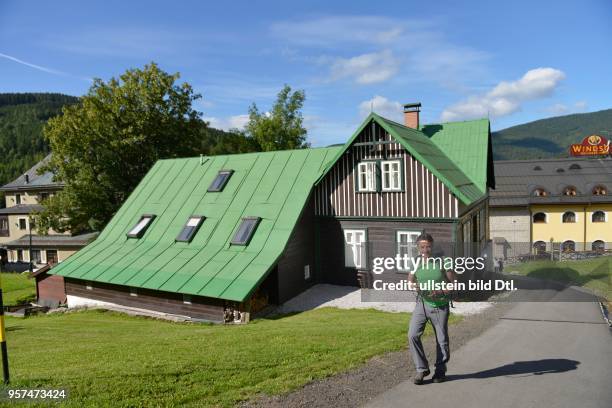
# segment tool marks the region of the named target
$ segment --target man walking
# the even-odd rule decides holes
[[[432,286],[436,283],[449,282],[455,282],[456,277],[453,271],[445,271],[435,264],[427,261],[431,256],[434,238],[429,234],[423,233],[418,237],[416,242],[422,261],[417,270],[409,275],[409,281],[415,283],[418,291],[415,307],[410,322],[408,334],[411,352],[417,372],[414,378],[414,383],[418,385],[423,384],[424,378],[430,374],[429,366],[421,339],[428,319],[431,323],[435,332],[436,342],[436,354],[435,371],[432,379],[435,384],[445,381],[446,365],[450,358],[448,331],[449,305],[448,295],[451,291],[443,290],[419,290],[419,284]]]

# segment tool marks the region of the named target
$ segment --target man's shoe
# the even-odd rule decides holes
[[[430,372],[429,370],[425,370],[427,371],[417,372],[416,374],[413,381],[415,385],[420,385],[424,383],[424,378],[430,374]]]
[[[445,373],[443,372],[435,372],[432,378],[432,381],[435,383],[441,383],[445,381],[446,379]]]

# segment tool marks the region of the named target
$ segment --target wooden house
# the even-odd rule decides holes
[[[46,273],[62,276],[68,306],[94,305],[120,307],[179,316],[195,320],[246,322],[254,313],[269,305],[282,303],[318,282],[367,286],[371,279],[371,258],[396,251],[412,251],[415,236],[424,230],[434,235],[437,241],[450,243],[449,251],[477,251],[486,241],[488,188],[493,186],[489,120],[418,126],[419,103],[405,106],[406,123],[402,125],[371,113],[344,146],[167,160],[159,160],[148,173],[95,241]],[[457,242],[474,243],[468,247],[456,246]]]

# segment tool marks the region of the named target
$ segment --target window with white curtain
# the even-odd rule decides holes
[[[362,162],[358,164],[358,191],[376,191],[376,162],[370,161],[366,162]]]
[[[381,161],[382,185],[382,191],[397,191],[401,190],[401,161],[397,160],[390,161]]]
[[[402,260],[398,266],[398,270],[407,272],[411,271],[412,262],[409,261],[407,264],[407,268],[403,268],[404,264],[403,259],[405,254],[410,258],[415,258],[419,256],[417,244],[416,242],[417,238],[421,233],[420,231],[397,231],[396,242],[397,240],[397,255],[399,255]]]
[[[350,230],[344,230],[345,242],[345,266],[349,267],[362,268],[366,267],[366,237],[365,230]]]

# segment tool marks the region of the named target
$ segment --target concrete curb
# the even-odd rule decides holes
[[[612,321],[609,319],[607,310],[606,306],[604,306],[603,302],[599,302],[600,309],[603,317],[604,319],[607,323],[609,327],[612,327]]]

